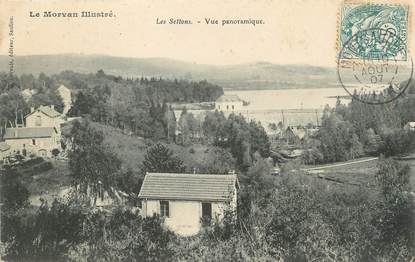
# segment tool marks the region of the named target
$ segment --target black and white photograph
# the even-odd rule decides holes
[[[0,0],[0,261],[21,262],[169,261],[336,262],[415,262],[415,153],[414,0],[130,0]]]

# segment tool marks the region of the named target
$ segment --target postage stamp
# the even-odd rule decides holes
[[[340,49],[338,55],[337,68],[339,82],[352,98],[368,104],[381,104],[391,102],[405,93],[413,74],[413,64],[408,43],[408,17],[409,7],[404,5],[370,4],[352,4],[344,3],[341,9],[341,20],[338,39]]]
[[[339,46],[342,50],[347,42],[350,49],[348,54],[343,53],[347,59],[366,59],[389,58],[393,57],[399,61],[407,61],[408,57],[408,18],[409,6],[403,5],[371,4],[357,4],[343,3],[341,10],[341,19],[339,31]],[[372,30],[372,34],[368,34],[368,30]],[[351,42],[352,37],[358,35],[352,39],[355,41]]]

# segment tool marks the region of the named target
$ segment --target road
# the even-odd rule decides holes
[[[306,168],[302,169],[303,171],[320,170],[321,170],[334,167],[345,166],[354,164],[359,163],[367,162],[375,160],[379,159],[377,158],[379,157],[374,157],[372,158],[368,158],[357,160],[344,162],[333,164],[321,166],[309,168]]]

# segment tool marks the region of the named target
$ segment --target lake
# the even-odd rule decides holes
[[[233,94],[238,95],[241,99],[251,103],[244,108],[247,110],[266,110],[297,109],[324,109],[325,105],[334,106],[336,102],[336,96],[348,96],[347,92],[341,87],[336,88],[325,88],[295,89],[273,90],[225,90],[225,94]]]
[[[249,105],[239,112],[249,120],[253,120],[260,121],[267,131],[268,129],[268,124],[282,122],[286,125],[306,125],[310,123],[314,125],[320,125],[323,110],[326,105],[334,107],[336,103],[336,97],[348,96],[347,92],[341,87],[337,88],[324,88],[269,90],[225,90],[225,94],[231,94],[239,96],[243,100],[249,102]],[[345,99],[341,99],[342,103],[347,103],[351,100]]]

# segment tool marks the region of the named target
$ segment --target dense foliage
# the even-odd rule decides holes
[[[413,93],[415,89],[413,83],[404,95],[390,103],[376,105],[364,103],[353,98],[348,106],[342,104],[338,101],[336,107],[332,109],[326,107],[323,114],[321,127],[317,135],[318,143],[311,146],[306,144],[307,152],[303,157],[305,163],[311,164],[350,160],[365,155],[370,155],[377,156],[381,154],[388,156],[396,155],[413,152],[415,149],[415,132],[411,132],[402,129],[408,122],[415,121],[415,97]]]
[[[231,114],[227,119],[222,112],[215,111],[207,114],[202,125],[203,133],[206,139],[216,146],[228,149],[236,160],[237,166],[242,170],[247,168],[252,164],[253,156],[257,151],[262,157],[268,157],[270,153],[270,143],[267,135],[264,129],[260,123],[253,121],[248,122],[242,115]]]
[[[41,105],[54,105],[57,111],[62,112],[63,108],[63,104],[62,100],[58,94],[57,89],[59,86],[59,82],[52,77],[49,77],[42,73],[37,78],[32,75],[23,75],[19,77],[4,73],[0,73],[0,126],[4,127],[5,125],[12,126],[23,123],[23,118],[29,111],[31,107],[38,107]],[[24,97],[22,93],[25,89],[29,90],[30,89],[35,90],[31,93]]]
[[[76,188],[79,193],[90,195],[94,200],[95,204],[97,197],[100,193],[102,189],[110,191],[117,178],[116,174],[120,171],[121,162],[111,150],[103,145],[103,134],[90,127],[87,121],[83,121],[81,124],[78,120],[74,122],[70,135],[71,141],[69,155],[69,166],[74,187]]]
[[[57,92],[58,87],[63,84],[72,91],[73,106],[69,113],[70,116],[88,116],[94,121],[120,128],[140,136],[158,139],[173,139],[175,134],[175,120],[171,108],[166,104],[171,102],[182,103],[203,102],[216,100],[223,92],[221,87],[211,84],[206,81],[192,82],[185,80],[172,80],[157,78],[127,79],[106,74],[101,70],[94,74],[83,74],[66,71],[49,77],[42,73],[37,77],[30,75],[14,76],[4,73],[0,74],[0,126],[9,125],[23,122],[23,116],[27,114],[31,107],[37,107],[41,105],[54,105],[56,110],[62,113],[63,103]],[[25,89],[31,89],[34,93],[25,100],[21,92]]]
[[[163,145],[161,144],[156,144],[147,151],[145,158],[143,162],[143,169],[144,173],[147,172],[173,173],[180,173],[185,171],[185,167],[182,160],[176,156],[174,156],[172,151]]]
[[[171,107],[167,106],[167,103],[177,102],[182,103],[213,101],[223,93],[222,89],[205,81],[195,82],[190,82],[183,80],[169,80],[152,78],[128,79],[106,75],[102,70],[93,75],[84,75],[71,72],[64,72],[56,77],[77,91],[73,107],[69,114],[74,116],[85,115],[89,115],[92,120],[105,124],[127,130],[137,135],[157,139],[170,139],[174,137],[175,133],[175,119]]]
[[[195,143],[205,143],[203,162],[193,166],[201,172],[226,173],[237,168],[241,187],[238,193],[238,213],[226,212],[223,221],[214,220],[205,223],[201,233],[191,238],[180,238],[163,226],[163,219],[157,216],[144,218],[137,213],[137,206],[120,205],[108,211],[94,208],[94,203],[100,190],[119,190],[137,195],[144,172],[189,172],[180,156],[168,146],[176,131],[176,120],[165,100],[179,102],[166,86],[179,93],[191,101],[205,101],[206,96],[193,90],[195,83],[161,80],[130,80],[106,75],[102,71],[92,76],[66,72],[51,78],[40,77],[46,86],[51,84],[53,79],[62,77],[68,86],[77,86],[78,91],[72,113],[152,139],[141,165],[143,170],[124,170],[121,159],[104,142],[104,134],[91,126],[89,121],[74,121],[67,140],[70,175],[76,192],[65,199],[57,199],[51,203],[44,201],[40,207],[29,206],[29,193],[20,180],[20,175],[11,169],[1,170],[1,258],[9,261],[280,261],[408,261],[415,256],[415,200],[410,186],[409,167],[392,160],[381,157],[373,186],[337,184],[303,174],[294,161],[281,168],[281,176],[270,176],[273,165],[268,158],[270,154],[270,142],[261,124],[233,114],[228,117],[219,112],[210,112],[202,122],[185,110],[178,121],[181,137],[174,146],[194,152]],[[304,142],[306,148],[303,160],[310,163],[327,162],[352,159],[364,155],[384,153],[388,156],[408,152],[414,149],[414,132],[402,131],[402,126],[411,119],[412,97],[408,95],[395,104],[370,107],[354,100],[348,107],[339,104],[333,109],[325,110],[321,127],[316,136]],[[21,80],[16,78],[6,86],[0,81],[1,88],[7,88],[7,94],[0,97],[13,105],[29,106],[16,92]],[[16,106],[11,110],[1,109],[8,121],[16,118]],[[206,83],[199,83],[203,89],[211,86]]]
[[[213,220],[211,226],[205,226],[200,235],[190,238],[179,238],[162,226],[162,219],[158,217],[144,218],[125,208],[114,210],[110,213],[83,208],[82,202],[74,196],[66,200],[55,201],[49,206],[45,203],[34,212],[24,208],[8,209],[2,213],[2,236],[4,253],[3,259],[25,261],[163,261],[167,260],[188,261],[276,261],[280,259],[287,261],[408,261],[415,253],[415,228],[414,199],[409,192],[409,182],[408,167],[389,159],[382,159],[378,168],[376,188],[337,186],[297,174],[292,174],[277,178],[269,175],[270,164],[263,160],[257,160],[254,164],[240,179],[244,186],[240,193],[238,215],[227,213],[224,220],[219,223]]]

